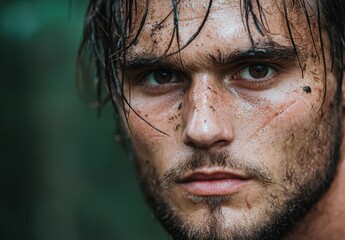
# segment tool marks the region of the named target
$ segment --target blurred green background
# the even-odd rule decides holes
[[[101,118],[97,118],[97,112],[82,104],[78,96],[75,81],[75,59],[82,32],[82,25],[87,0],[0,0],[0,69],[1,77],[0,86],[1,132],[0,153],[1,163],[0,167],[1,207],[0,217],[1,225],[0,239],[69,240],[104,240],[169,239],[168,235],[162,230],[145,204],[137,186],[133,165],[124,152],[113,140],[115,125],[113,114],[110,104],[102,112]]]

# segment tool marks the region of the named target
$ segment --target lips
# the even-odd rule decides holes
[[[248,183],[250,179],[244,176],[239,175],[231,172],[225,171],[215,171],[211,172],[203,171],[194,171],[193,173],[189,174],[180,181],[179,182],[187,192],[194,195],[205,196],[215,196],[230,195],[238,191],[240,187]]]

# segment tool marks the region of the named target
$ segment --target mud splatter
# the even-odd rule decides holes
[[[311,93],[312,90],[311,90],[310,86],[303,86],[303,91],[307,93]]]
[[[214,106],[210,105],[212,106],[209,106],[211,110],[212,108],[213,113],[214,112],[216,111],[214,107]]]
[[[182,102],[181,102],[178,107],[178,110],[181,110],[182,108]]]
[[[210,91],[216,94],[217,94],[217,91],[216,91],[209,87],[207,87]]]

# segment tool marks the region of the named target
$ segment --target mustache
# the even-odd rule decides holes
[[[200,152],[196,152],[170,169],[164,174],[162,184],[163,187],[167,187],[174,183],[180,181],[188,172],[200,169],[207,167],[219,167],[232,170],[239,171],[246,177],[259,181],[266,185],[272,182],[271,174],[269,170],[262,164],[257,162],[251,161],[246,161],[242,159],[236,159],[231,156],[228,151],[223,151],[221,152],[210,153]]]

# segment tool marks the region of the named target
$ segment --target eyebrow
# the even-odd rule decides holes
[[[197,57],[198,62],[203,62],[208,64],[212,64],[212,66],[219,67],[232,65],[243,62],[254,61],[271,61],[275,62],[292,61],[298,61],[296,52],[292,46],[283,46],[276,43],[270,43],[263,46],[255,46],[251,48],[244,50],[236,50],[229,53],[224,53],[218,49],[218,54],[203,53]],[[130,71],[136,69],[149,67],[172,68],[178,68],[182,65],[178,58],[172,57],[167,58],[154,56],[155,55],[146,55],[140,58],[140,56],[126,62],[126,70]],[[193,69],[195,64],[191,63],[183,62],[183,69]]]

